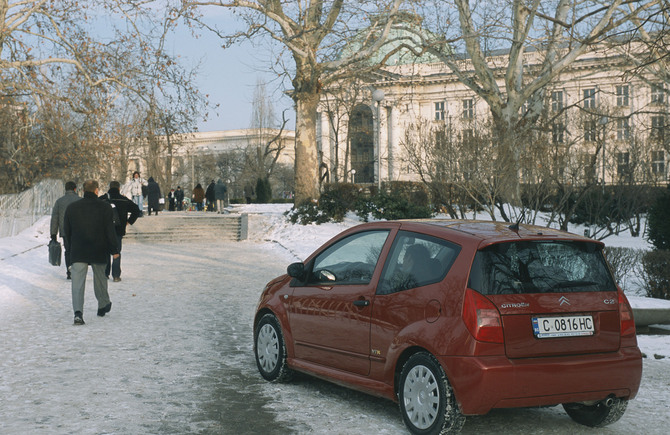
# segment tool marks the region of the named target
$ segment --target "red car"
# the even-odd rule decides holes
[[[369,223],[353,227],[330,240],[302,263],[290,264],[286,274],[268,283],[262,292],[254,321],[254,349],[259,373],[269,381],[287,381],[294,370],[307,373],[342,385],[399,402],[404,422],[413,434],[456,433],[462,428],[466,415],[482,415],[495,408],[561,405],[572,419],[587,426],[600,427],[618,420],[638,391],[642,369],[632,310],[605,261],[602,242],[547,228],[491,222],[431,220]]]

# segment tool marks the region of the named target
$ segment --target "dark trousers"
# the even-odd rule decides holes
[[[110,274],[110,267],[111,269],[112,277],[116,278],[120,277],[121,273],[121,265],[120,267],[121,262],[122,236],[116,234],[119,251],[119,257],[112,260],[112,256],[110,255],[107,262],[105,270],[105,274],[108,278]]]

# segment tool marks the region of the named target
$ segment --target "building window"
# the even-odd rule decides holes
[[[473,99],[466,99],[462,101],[463,109],[462,113],[462,117],[466,119],[473,119],[474,117],[474,106]]]
[[[658,178],[665,179],[666,168],[665,161],[665,150],[660,150],[658,151],[652,151],[651,155],[652,159],[651,166],[652,174]]]
[[[589,153],[581,153],[578,159],[580,168],[583,168],[583,172],[584,182],[588,184],[594,183],[596,179],[596,170],[595,163],[596,165],[596,160],[594,155]]]
[[[621,178],[628,177],[630,173],[630,152],[616,152],[617,164],[617,175]]]
[[[594,88],[590,88],[588,89],[584,89],[583,92],[583,107],[586,109],[595,109],[596,107],[596,89]]]
[[[629,120],[627,119],[618,119],[617,122],[617,139],[620,140],[629,140],[630,138],[630,127]]]
[[[616,86],[616,100],[617,106],[625,106],[625,107],[629,106],[629,86],[627,85],[623,85],[621,86]]]
[[[658,83],[651,86],[651,104],[665,104],[665,92],[663,83]]]
[[[597,139],[597,125],[595,120],[584,121],[584,141],[587,142],[595,142]]]
[[[433,118],[437,121],[443,121],[445,118],[445,103],[446,102],[442,101],[440,102],[436,102],[434,103],[435,111],[435,118]]]
[[[552,125],[552,142],[555,144],[560,143],[564,143],[564,139],[565,127],[562,123],[555,123],[553,124]]]
[[[662,116],[651,116],[651,139],[663,143],[665,139],[665,118]]]
[[[552,111],[556,113],[561,111],[562,109],[563,111],[563,91],[553,91],[551,94],[551,105]]]

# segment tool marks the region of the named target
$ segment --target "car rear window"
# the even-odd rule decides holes
[[[483,294],[514,294],[616,291],[615,283],[598,244],[586,242],[546,241],[521,241],[491,245],[477,252],[474,260],[469,279],[469,287]]]

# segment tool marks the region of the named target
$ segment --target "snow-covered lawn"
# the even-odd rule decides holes
[[[258,296],[266,281],[284,272],[289,263],[302,259],[334,235],[357,222],[351,217],[341,224],[291,226],[281,217],[286,206],[250,206],[236,208],[250,214],[249,240],[237,243],[185,244],[160,244],[124,243],[122,283],[108,283],[113,306],[109,315],[98,319],[89,271],[83,327],[72,327],[70,282],[65,280],[64,267],[53,267],[47,263],[48,216],[16,237],[0,239],[0,434],[196,433],[289,433],[354,434],[365,433],[406,434],[396,405],[304,376],[288,384],[268,384],[258,376],[252,352],[251,321]],[[639,344],[646,356],[641,390],[620,422],[596,431],[574,424],[561,408],[498,410],[485,416],[469,417],[462,433],[629,434],[634,433],[665,434],[670,426],[670,335],[640,335]],[[638,299],[633,303],[651,306],[662,302]],[[647,242],[626,240],[625,245],[640,246]],[[605,242],[616,246],[615,238]]]

